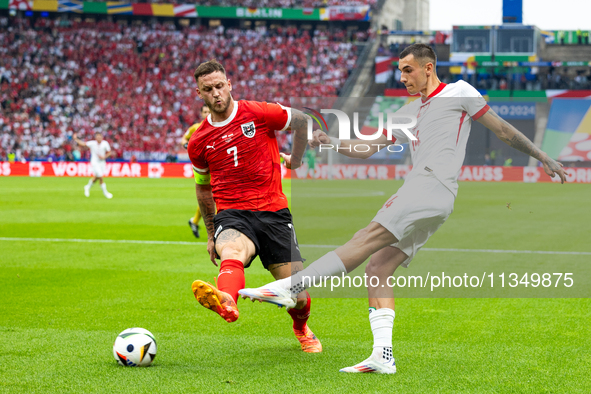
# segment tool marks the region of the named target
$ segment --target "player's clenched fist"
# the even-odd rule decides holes
[[[280,156],[284,159],[284,164],[287,169],[296,169],[300,167],[302,163],[300,158],[300,161],[296,163],[296,162],[292,160],[292,155],[289,155],[282,152],[280,152]]]
[[[330,138],[323,130],[318,129],[313,132],[313,139],[309,141],[309,146],[313,148],[315,148],[322,144],[327,144],[331,143]]]

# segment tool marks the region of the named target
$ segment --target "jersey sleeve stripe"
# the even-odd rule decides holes
[[[290,126],[291,120],[291,109],[290,107],[286,107],[278,103],[278,105],[286,111],[288,116],[287,121],[284,127],[280,130],[278,131],[284,131]]]
[[[472,116],[471,116],[473,120],[477,120],[487,112],[490,108],[491,107],[487,104],[475,114]]]

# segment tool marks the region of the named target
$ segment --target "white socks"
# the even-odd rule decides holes
[[[346,269],[338,255],[333,250],[311,264],[303,270],[288,278],[277,281],[277,284],[287,290],[291,291],[292,295],[296,295],[315,284],[323,282],[325,277],[336,276],[340,276],[347,273]]]
[[[394,310],[387,308],[376,309],[374,308],[369,308],[369,318],[372,331],[374,338],[374,342],[372,356],[375,360],[379,360],[383,362],[389,361],[392,357],[392,338],[393,324],[395,316]]]
[[[107,190],[106,185],[107,184],[103,182],[101,185],[101,189],[102,189],[104,195],[106,196],[110,193]]]
[[[90,189],[94,184],[93,180],[91,179],[90,179],[87,185],[88,188]]]

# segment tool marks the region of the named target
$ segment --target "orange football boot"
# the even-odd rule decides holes
[[[239,312],[236,304],[232,297],[229,294],[219,290],[214,286],[209,283],[199,280],[195,280],[192,285],[192,290],[197,301],[203,306],[219,314],[222,318],[228,322],[233,322],[237,320],[239,316]]]
[[[322,352],[322,346],[320,342],[315,335],[309,328],[306,324],[303,330],[298,330],[294,329],[295,337],[300,341],[302,350],[308,353],[318,353]]]

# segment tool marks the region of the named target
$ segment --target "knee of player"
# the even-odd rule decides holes
[[[365,273],[369,276],[377,276],[379,273],[378,265],[374,262],[372,264],[371,258],[370,260],[366,266],[365,269]]]
[[[365,268],[365,272],[368,277],[374,277],[372,276],[378,277],[389,276],[391,269],[387,264],[377,262],[371,258]]]
[[[218,248],[218,253],[220,256],[221,260],[232,259],[243,260],[243,256],[245,255],[245,251],[235,245],[225,245],[221,248]]]
[[[242,243],[238,242],[231,242],[233,243],[228,243],[221,246],[217,248],[218,253],[222,261],[224,260],[231,259],[239,260],[243,262],[250,258],[248,249]]]

